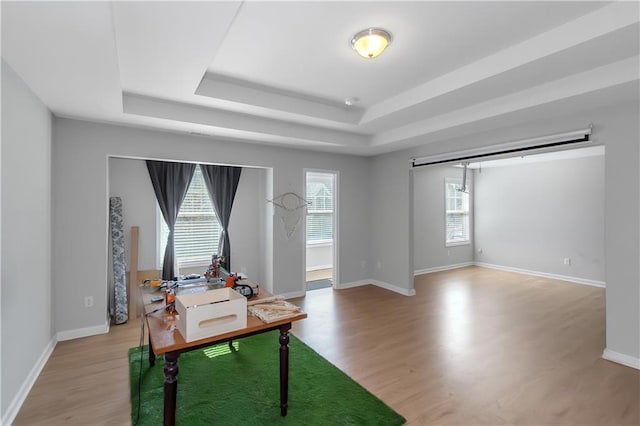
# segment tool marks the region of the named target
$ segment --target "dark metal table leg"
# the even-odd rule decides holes
[[[291,323],[281,325],[279,338],[280,346],[280,398],[281,416],[287,416],[288,400],[288,384],[289,362],[289,331],[291,327]]]
[[[149,359],[149,363],[152,368],[155,364],[156,357],[151,344],[151,338],[149,335],[148,349]]]
[[[178,353],[169,352],[164,355],[165,360],[164,373],[165,378],[164,383],[164,426],[174,426],[175,424],[176,405],[177,387],[178,361],[179,355]]]

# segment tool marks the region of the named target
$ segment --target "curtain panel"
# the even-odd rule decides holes
[[[230,243],[228,228],[230,217],[242,169],[241,167],[229,166],[205,165],[200,165],[207,188],[217,217],[222,228],[222,232],[218,254],[223,256],[225,269],[231,272]]]
[[[195,170],[196,164],[156,161],[147,159],[146,163],[157,200],[164,219],[169,229],[167,242],[163,260],[162,277],[163,280],[172,280],[175,276],[174,266],[175,262],[174,239],[174,231],[175,225],[180,208],[184,199]]]

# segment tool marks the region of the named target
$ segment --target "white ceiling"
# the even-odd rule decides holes
[[[355,2],[267,2],[2,2],[2,57],[57,116],[163,129],[215,137],[363,155],[372,155],[426,143],[537,118],[549,113],[560,114],[638,99],[640,10],[637,2]],[[348,43],[353,34],[369,26],[380,26],[393,33],[394,41],[380,57],[366,61],[353,52]],[[359,97],[357,105],[346,107],[345,98]]]

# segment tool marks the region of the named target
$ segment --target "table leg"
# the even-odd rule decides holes
[[[177,387],[178,361],[179,353],[169,352],[164,355],[165,360],[164,373],[165,378],[164,383],[164,426],[174,426],[175,424],[176,405]]]
[[[151,344],[151,337],[149,336],[148,346],[149,362],[149,363],[152,368],[155,364],[156,357]]]
[[[288,384],[289,362],[289,331],[291,327],[290,323],[281,326],[279,338],[280,346],[280,398],[281,416],[287,416],[288,400]]]

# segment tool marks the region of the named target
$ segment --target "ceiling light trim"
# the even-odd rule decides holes
[[[362,57],[366,59],[372,59],[380,55],[392,42],[393,38],[390,32],[381,28],[371,27],[355,33],[350,42],[352,48]]]

